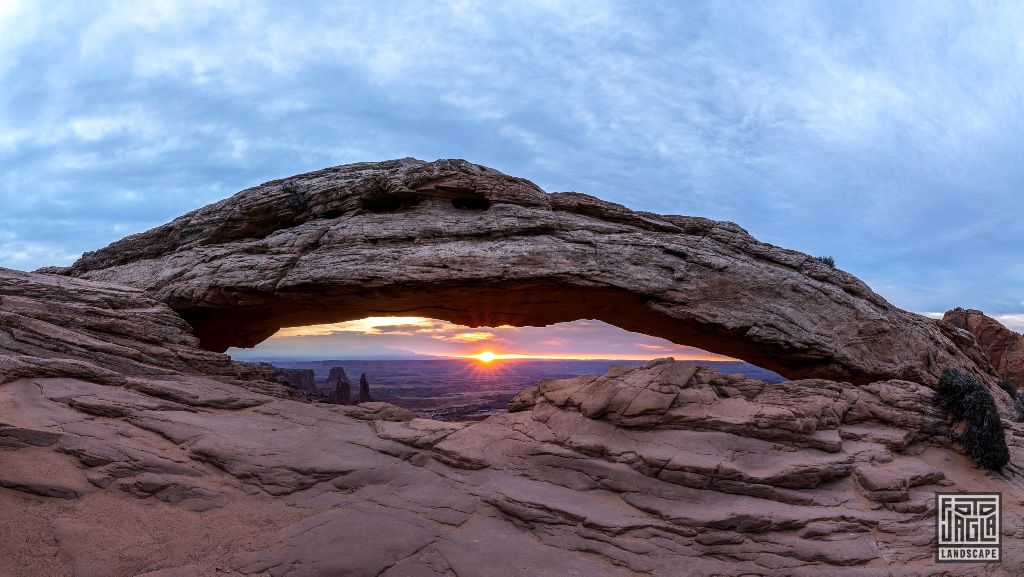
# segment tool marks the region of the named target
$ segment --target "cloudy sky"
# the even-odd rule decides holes
[[[265,180],[343,163],[411,156],[423,159],[460,157],[529,178],[548,190],[584,191],[639,209],[736,221],[762,240],[817,255],[828,255],[902,308],[925,313],[961,306],[980,308],[1024,330],[1024,189],[1024,3],[917,2],[529,2],[262,2],[258,1],[70,2],[0,1],[0,266],[22,269],[69,263],[83,253]]]

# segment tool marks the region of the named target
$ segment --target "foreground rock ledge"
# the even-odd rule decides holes
[[[591,576],[843,575],[870,576],[977,575],[980,566],[933,564],[934,490],[1003,492],[1004,563],[982,567],[985,575],[1017,575],[1024,569],[1023,484],[1011,471],[1005,477],[980,472],[946,440],[946,421],[931,405],[929,387],[891,379],[861,386],[812,378],[773,385],[665,359],[640,367],[613,368],[607,375],[545,381],[514,398],[509,411],[472,424],[425,421],[383,402],[347,407],[290,401],[281,387],[258,379],[223,355],[199,350],[169,308],[136,290],[59,277],[0,270],[0,368],[0,539],[3,555],[2,576],[204,577],[211,575],[313,577],[328,575],[396,577]],[[1021,463],[1023,429],[1009,422],[1012,459]],[[212,368],[207,375],[195,370],[203,362]]]
[[[987,361],[955,327],[897,309],[852,276],[801,253],[758,242],[737,225],[695,217],[669,216],[638,212],[579,193],[546,193],[533,183],[460,160],[424,161],[404,159],[342,166],[266,183],[85,256],[68,268],[48,271],[138,287],[170,305],[192,325],[204,348],[216,351],[255,345],[283,327],[350,320],[373,315],[421,315],[473,326],[535,325],[589,318],[752,362],[791,378],[827,378],[863,384],[893,378],[933,384],[946,367],[977,371]]]

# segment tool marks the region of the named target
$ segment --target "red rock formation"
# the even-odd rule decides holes
[[[970,309],[957,308],[945,313],[943,320],[972,334],[990,361],[996,372],[1003,378],[1010,381],[1019,389],[1024,388],[1024,335],[1012,331],[994,319],[985,315],[982,311]]]
[[[360,404],[373,401],[370,391],[369,384],[365,373],[362,373],[360,377],[359,388],[359,397],[358,401]]]
[[[297,390],[312,392],[317,392],[318,390],[316,383],[315,374],[312,369],[277,368],[278,378],[278,382]]]
[[[343,405],[348,405],[352,404],[351,383],[345,372],[343,367],[332,367],[329,372],[325,385],[329,389],[333,389],[332,399],[335,403]]]
[[[257,382],[263,390],[283,394],[282,387],[272,384],[266,372],[251,364],[233,362],[228,356],[201,349],[188,324],[164,304],[136,289],[51,275],[28,273],[0,268],[0,384],[22,378],[79,377],[116,386],[137,387],[157,387],[139,383],[144,379],[173,381],[193,376],[202,381],[212,378],[249,386]]]
[[[282,327],[351,320],[373,315],[420,315],[472,326],[541,325],[584,318],[600,319],[624,328],[746,360],[791,378],[820,377],[860,383],[895,378],[934,383],[946,368],[976,369],[980,361],[966,344],[950,338],[952,328],[894,307],[853,276],[797,252],[761,243],[733,223],[638,212],[579,193],[546,193],[528,181],[460,160],[428,162],[407,159],[337,167],[267,183],[84,256],[70,268],[49,271],[142,287],[180,312],[193,326],[204,348],[221,351],[230,346],[253,346]]]

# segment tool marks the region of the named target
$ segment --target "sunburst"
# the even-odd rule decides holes
[[[467,358],[473,358],[481,362],[486,363],[490,363],[502,357],[501,356],[491,351],[484,351],[476,355],[472,355]]]

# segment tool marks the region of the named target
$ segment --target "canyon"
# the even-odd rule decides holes
[[[344,385],[348,370],[353,376],[367,374],[375,398],[410,410],[418,417],[448,421],[480,420],[496,412],[504,412],[509,401],[521,391],[544,379],[573,377],[594,374],[603,374],[615,365],[642,365],[645,361],[629,360],[528,359],[509,359],[488,363],[471,359],[381,360],[320,360],[275,358],[262,361],[280,369],[276,381],[298,389],[307,389],[305,382],[311,379],[316,382],[322,401],[350,404],[354,400],[351,379],[346,392]],[[775,373],[738,361],[687,361],[712,367],[726,374],[741,374],[770,384],[786,380]],[[289,379],[297,371],[301,378]],[[339,381],[342,385],[340,396],[338,390]]]
[[[342,166],[266,183],[89,254],[69,267],[0,272],[0,575],[194,577],[211,575],[482,576],[854,575],[858,576],[1015,575],[1024,571],[1024,431],[1008,393],[998,386],[1012,366],[971,322],[932,319],[900,310],[853,276],[808,255],[759,242],[734,223],[639,212],[578,193],[546,193],[533,183],[463,161],[400,160]],[[542,380],[509,400],[506,411],[475,422],[426,420],[390,403],[330,404],[276,381],[272,370],[223,355],[228,347],[253,346],[283,327],[390,315],[422,315],[468,326],[539,325],[586,317],[751,362],[791,379],[777,384],[669,359],[609,368],[604,374]],[[935,492],[999,491],[1003,493],[1001,563],[935,564]],[[976,375],[995,400],[1011,457],[1001,472],[978,469],[951,436],[955,427],[931,397],[948,368]]]

